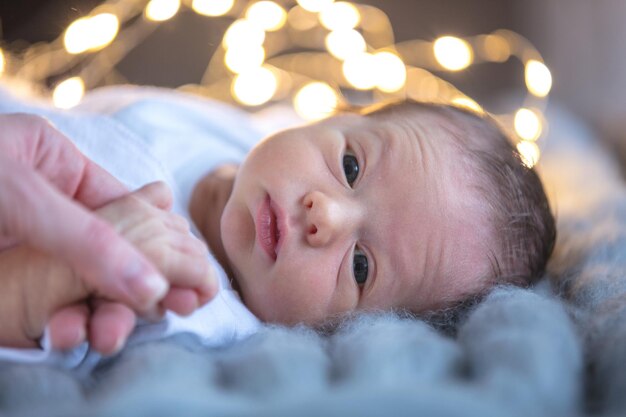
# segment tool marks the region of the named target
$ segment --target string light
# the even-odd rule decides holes
[[[376,75],[376,88],[384,92],[390,93],[400,90],[405,85],[406,79],[406,67],[402,60],[394,53],[383,51],[374,54]]]
[[[451,104],[463,108],[468,109],[475,112],[480,114],[484,112],[483,108],[475,101],[468,97],[457,97],[451,100]]]
[[[73,107],[81,101],[85,91],[85,86],[81,77],[72,77],[58,84],[53,91],[53,102],[56,107],[65,109]]]
[[[224,15],[232,9],[234,5],[234,0],[192,0],[192,9],[197,13],[202,15],[215,17]]]
[[[287,15],[284,9],[279,5],[272,1],[259,1],[251,5],[246,12],[246,19],[254,23],[266,31],[276,31],[282,28],[286,21]]]
[[[526,108],[521,108],[516,113],[514,119],[514,125],[515,131],[520,138],[527,141],[534,141],[541,135],[542,127],[541,121],[538,116],[533,110]]]
[[[175,16],[179,9],[181,4],[179,0],[151,0],[146,7],[145,12],[146,18],[153,21],[160,22],[168,20]]]
[[[225,33],[223,40],[224,47],[229,48],[239,45],[262,45],[265,38],[265,32],[259,27],[250,21],[243,19],[239,19],[232,23]]]
[[[368,5],[356,5],[348,1],[319,0],[211,0],[183,0],[197,13],[208,16],[230,15],[234,20],[222,38],[222,48],[212,57],[199,86],[185,86],[186,90],[223,100],[233,100],[245,106],[259,106],[274,100],[290,99],[297,112],[308,120],[323,117],[338,104],[344,89],[375,90],[368,94],[353,96],[372,101],[401,97],[446,103],[481,113],[485,111],[480,105],[433,72],[444,70],[459,71],[479,62],[504,62],[513,57],[523,62],[528,101],[534,108],[523,107],[512,116],[502,115],[501,120],[512,127],[519,140],[518,149],[528,165],[534,165],[540,156],[536,142],[545,131],[542,111],[552,87],[552,74],[530,42],[513,32],[502,29],[492,33],[465,37],[443,36],[433,41],[417,40],[395,43],[390,21],[382,10]],[[98,86],[115,69],[115,65],[145,37],[136,35],[153,25],[141,26],[144,19],[137,19],[143,11],[146,19],[158,23],[167,21],[179,12],[182,0],[141,0],[145,8],[136,7],[138,0],[103,0],[102,6],[68,26],[61,38],[65,50],[56,51],[54,42],[49,47],[37,45],[18,55],[0,49],[0,72],[43,87],[56,77],[69,76],[78,69],[91,85]],[[53,103],[59,107],[70,107],[79,103],[85,91],[84,78],[72,77],[58,84],[52,91]],[[121,25],[125,28],[114,48],[100,52],[117,38]],[[230,85],[230,95],[224,90]]]
[[[252,45],[243,45],[235,49],[228,49],[225,55],[225,63],[229,70],[230,70],[234,73],[241,73],[245,71],[262,65],[265,57],[265,51],[262,46]]]
[[[548,95],[552,86],[552,77],[550,72],[546,65],[536,60],[530,60],[526,63],[525,70],[525,81],[529,91],[536,96],[540,97],[544,97]]]
[[[362,35],[355,30],[351,29],[345,30],[335,30],[328,33],[325,39],[325,45],[330,54],[341,60],[345,60],[355,54],[364,53],[367,47],[366,43]]]
[[[322,9],[319,15],[320,23],[326,28],[332,31],[339,30],[353,29],[360,23],[361,18],[359,11],[353,4],[346,2],[335,2],[337,3],[332,3]]]
[[[320,82],[311,82],[301,88],[294,97],[294,107],[297,113],[306,120],[315,120],[324,118],[330,115],[336,110],[339,100],[335,90],[326,83]]]
[[[102,13],[94,16],[81,18],[72,23],[65,32],[64,43],[67,52],[71,54],[79,54],[88,51],[93,51],[104,48],[114,40],[119,30],[119,21],[117,17],[110,13]]]
[[[473,53],[470,45],[465,41],[459,38],[451,36],[444,36],[436,40],[433,45],[435,57],[442,67],[451,71],[458,71],[467,68],[472,63],[473,57]]]
[[[540,151],[538,146],[533,142],[525,141],[521,141],[515,146],[520,154],[523,163],[529,168],[531,168],[536,165],[540,157]]]
[[[308,11],[317,13],[321,11],[330,4],[334,2],[334,0],[297,0],[298,4],[304,9]]]
[[[346,80],[350,84],[355,88],[361,90],[366,90],[373,89],[377,83],[377,74],[376,67],[377,63],[375,58],[372,54],[366,53],[358,53],[350,56],[343,62],[342,69],[343,74]]]
[[[276,92],[278,84],[278,80],[272,71],[264,67],[260,67],[249,70],[238,75],[233,79],[232,90],[234,96],[237,101],[245,105],[252,106],[257,106],[268,102]]]

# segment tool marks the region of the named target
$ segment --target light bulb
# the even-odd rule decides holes
[[[328,84],[321,82],[311,82],[302,87],[296,94],[294,98],[294,106],[297,113],[306,120],[317,120],[329,116],[336,110],[338,103],[337,93]]]
[[[441,66],[451,71],[458,71],[467,68],[472,63],[473,57],[473,52],[470,45],[465,41],[459,38],[451,36],[445,36],[438,39],[434,42],[434,51],[435,57]]]
[[[85,91],[85,86],[81,77],[72,77],[58,84],[53,91],[53,102],[56,107],[67,109],[73,107],[79,103],[83,96]]]
[[[536,60],[529,60],[525,66],[525,80],[528,90],[534,95],[540,97],[544,97],[548,95],[552,86],[552,77],[550,72],[546,65]]]
[[[151,0],[146,7],[145,12],[146,17],[150,20],[159,22],[168,20],[175,16],[179,9],[181,4],[179,0]]]
[[[232,88],[232,93],[235,99],[241,103],[248,106],[257,106],[265,103],[273,97],[277,90],[278,82],[274,73],[270,70],[264,67],[260,67],[244,72],[238,75],[233,79]]]

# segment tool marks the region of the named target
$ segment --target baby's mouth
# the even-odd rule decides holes
[[[258,209],[256,220],[256,232],[258,243],[272,261],[276,260],[278,252],[278,244],[280,240],[280,230],[279,228],[276,214],[272,206],[272,200],[268,194]]]

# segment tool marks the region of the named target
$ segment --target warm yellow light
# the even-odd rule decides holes
[[[234,4],[234,0],[192,0],[192,8],[196,13],[207,16],[221,16],[229,12],[232,8]]]
[[[453,99],[452,98],[451,103],[455,106],[468,109],[473,111],[477,113],[483,113],[484,111],[478,103],[472,99],[468,97],[457,97]]]
[[[237,101],[245,105],[251,106],[255,106],[263,104],[270,100],[274,95],[277,89],[277,79],[273,72],[264,67],[260,67],[241,73],[234,78],[232,86],[232,94]]]
[[[229,48],[225,55],[225,64],[233,73],[241,73],[254,68],[259,67],[262,65],[265,58],[265,51],[262,46],[254,45],[242,45],[235,48]]]
[[[4,73],[6,65],[6,59],[4,53],[2,49],[0,49],[0,74],[1,76],[3,72]]]
[[[297,113],[306,120],[317,120],[329,116],[336,110],[338,103],[338,97],[334,89],[327,84],[322,82],[312,82],[307,84],[298,91],[294,98],[294,106]]]
[[[526,63],[525,70],[525,80],[528,90],[534,95],[540,97],[544,97],[548,95],[552,86],[552,77],[548,68],[542,63],[535,60],[530,60]]]
[[[461,70],[469,66],[473,60],[473,52],[469,43],[459,38],[451,36],[445,36],[436,40],[434,44],[434,51],[435,57],[439,63],[441,65],[446,69],[453,71]]]
[[[481,38],[483,43],[482,45],[484,52],[485,58],[491,61],[498,62],[504,62],[510,58],[511,52],[511,48],[508,41],[504,37],[497,35],[491,34],[485,36]]]
[[[246,16],[247,20],[251,21],[266,31],[276,31],[283,27],[285,23],[287,15],[284,9],[276,3],[272,1],[259,1],[251,5],[246,12]]]
[[[112,42],[117,34],[119,29],[119,21],[117,17],[110,13],[103,13],[90,17],[81,18],[72,23],[67,29],[64,36],[64,44],[67,51],[72,54],[78,54],[87,51],[100,49],[106,46]]]
[[[376,58],[371,54],[367,53],[353,54],[345,60],[342,66],[342,72],[347,81],[354,87],[361,90],[366,90],[374,88],[376,85],[378,80],[377,75],[377,63]]]
[[[380,90],[386,92],[394,92],[401,89],[405,85],[406,79],[406,68],[402,60],[396,55],[390,52],[379,52],[373,55],[376,63],[375,67],[376,71],[376,87]]]
[[[536,165],[540,157],[540,151],[536,143],[527,141],[521,141],[516,146],[524,164],[529,168],[531,168]]]
[[[343,60],[354,54],[364,53],[366,50],[366,43],[362,35],[357,31],[353,29],[348,29],[346,30],[336,30],[328,33],[325,39],[325,45],[329,52],[338,59]]]
[[[64,81],[57,85],[53,92],[53,102],[56,107],[67,109],[77,105],[83,97],[85,90],[84,81],[79,77],[73,77]]]
[[[319,18],[322,25],[332,31],[332,30],[353,29],[359,24],[361,17],[359,11],[353,4],[346,2],[335,2],[337,3],[332,3],[322,9]]]
[[[232,23],[224,35],[223,42],[224,47],[229,48],[238,45],[244,45],[248,46],[253,45],[259,46],[263,44],[265,37],[265,32],[260,27],[249,21],[244,19],[239,19]]]
[[[519,137],[527,141],[534,141],[540,137],[542,130],[542,124],[540,119],[536,112],[527,108],[521,108],[516,113],[514,119],[514,128]]]
[[[165,21],[170,19],[175,16],[179,9],[181,4],[179,0],[151,0],[148,4],[145,9],[145,15],[149,20],[156,21]]]
[[[329,5],[335,1],[333,0],[297,0],[297,3],[304,9],[311,12],[319,12]]]

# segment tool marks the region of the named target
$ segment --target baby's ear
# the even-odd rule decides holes
[[[132,195],[150,204],[151,205],[160,209],[169,211],[171,209],[173,202],[172,192],[165,182],[161,181],[150,183],[133,192]]]

